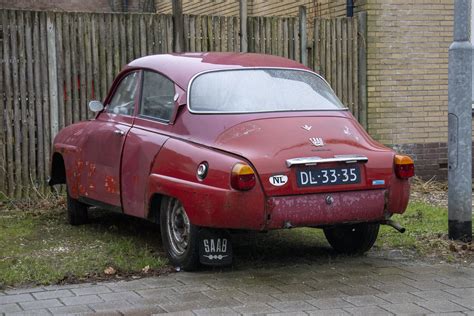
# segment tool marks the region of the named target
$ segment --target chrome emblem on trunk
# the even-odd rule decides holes
[[[313,127],[306,124],[300,127],[302,127],[302,128],[308,131],[310,131],[312,128]]]
[[[324,142],[322,138],[316,137],[311,137],[313,138],[309,138],[309,140],[314,146],[319,147],[324,146]]]

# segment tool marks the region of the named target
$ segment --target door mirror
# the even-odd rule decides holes
[[[98,112],[103,110],[104,108],[104,104],[103,106],[102,102],[95,100],[91,101],[90,100],[88,107],[89,105],[89,109],[93,112]]]

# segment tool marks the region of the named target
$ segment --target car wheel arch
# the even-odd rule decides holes
[[[152,222],[157,223],[159,224],[160,220],[160,212],[162,200],[166,197],[165,195],[158,193],[153,193],[150,198],[148,208],[147,219]]]
[[[62,184],[66,184],[66,171],[65,164],[63,156],[60,153],[56,152],[53,155],[52,159],[51,170],[51,176],[49,181],[49,185]]]

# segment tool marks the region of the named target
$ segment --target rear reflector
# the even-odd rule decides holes
[[[414,176],[415,174],[414,163],[412,159],[408,156],[400,155],[395,155],[394,162],[396,176],[402,179],[407,179]]]
[[[245,164],[237,163],[232,170],[231,181],[231,185],[234,189],[244,191],[250,190],[254,187],[256,183],[256,179],[255,174],[253,170],[250,166]]]

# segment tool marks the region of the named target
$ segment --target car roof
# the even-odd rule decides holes
[[[302,64],[286,58],[275,56],[262,54],[248,53],[210,52],[203,53],[190,53],[153,55],[140,58],[128,63],[127,68],[143,68],[153,70],[163,74],[172,80],[183,89],[186,90],[190,80],[197,74],[201,72],[222,69],[235,69],[264,67],[309,69]]]

